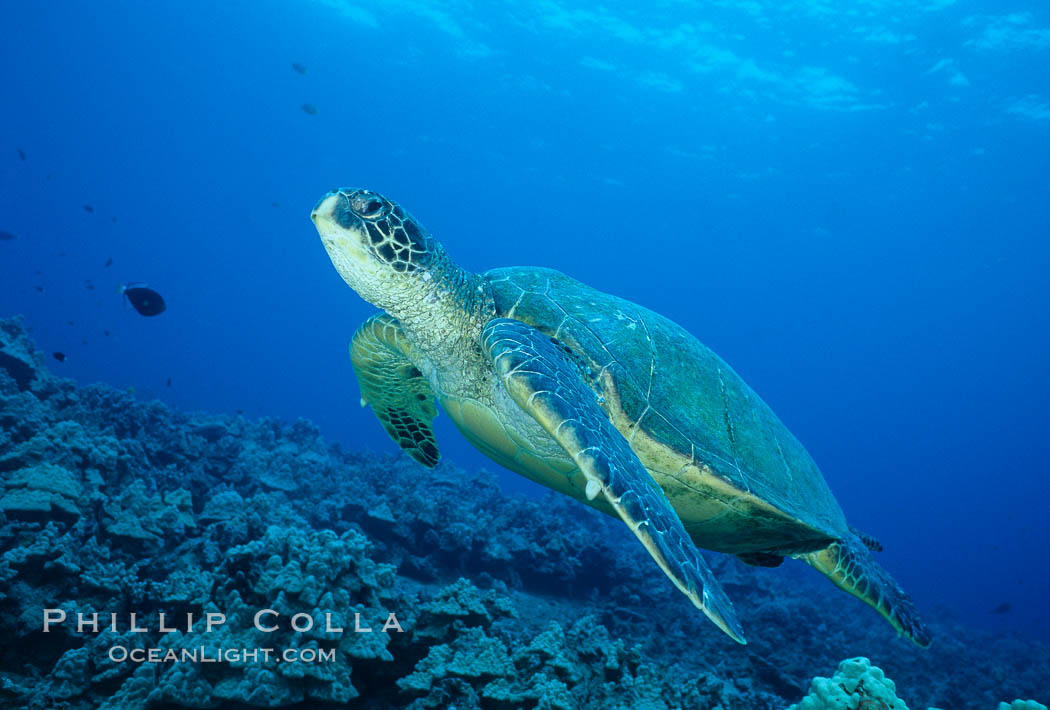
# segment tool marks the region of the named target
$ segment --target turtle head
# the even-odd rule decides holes
[[[440,267],[443,250],[440,244],[409,214],[398,204],[373,191],[353,188],[339,188],[329,192],[314,206],[311,217],[333,264],[345,281],[360,295],[372,304],[385,309],[414,293],[419,293],[434,277],[433,270]]]

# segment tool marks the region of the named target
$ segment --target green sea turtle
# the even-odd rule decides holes
[[[900,632],[924,647],[931,639],[908,597],[868,551],[875,543],[851,529],[813,459],[767,406],[729,366],[682,328],[657,313],[587,286],[551,269],[527,267],[500,268],[478,275],[456,266],[443,247],[402,207],[374,191],[345,188],[328,192],[310,214],[335,269],[360,296],[383,311],[367,320],[353,335],[349,350],[363,396],[394,441],[424,466],[434,467],[439,456],[432,428],[438,402],[472,444],[502,466],[623,520],[678,589],[734,640],[745,641],[731,603],[696,548],[734,554],[749,564],[773,566],[789,555],[803,560],[828,576],[836,585],[871,605]]]

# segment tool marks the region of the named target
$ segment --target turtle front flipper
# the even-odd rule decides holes
[[[920,619],[912,601],[887,571],[874,560],[864,540],[853,534],[821,550],[799,556],[806,562],[827,576],[836,586],[860,599],[875,609],[900,633],[922,647],[928,647],[932,641],[932,636]]]
[[[350,356],[362,394],[362,404],[369,404],[387,432],[398,445],[421,464],[431,468],[438,462],[439,454],[431,423],[437,413],[432,388],[410,357],[414,347],[405,336],[397,320],[386,314],[377,314],[366,321],[355,333],[350,344]]]
[[[674,510],[641,462],[598,404],[595,393],[584,383],[578,366],[561,351],[550,338],[525,323],[509,319],[494,319],[485,326],[480,341],[510,397],[563,447],[586,478],[586,494],[589,499],[601,494],[644,545],[660,567],[681,591],[718,626],[736,641],[746,644],[732,604],[698,552]]]

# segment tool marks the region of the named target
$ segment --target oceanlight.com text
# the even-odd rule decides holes
[[[275,662],[330,663],[336,660],[336,650],[310,647],[277,649],[271,648],[224,648],[204,647],[171,649],[155,648],[129,648],[117,645],[110,648],[107,655],[111,661],[118,663],[128,662],[137,663],[171,663],[184,662],[207,663],[262,663]]]

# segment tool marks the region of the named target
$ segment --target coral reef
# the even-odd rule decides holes
[[[817,677],[813,679],[809,692],[799,704],[791,706],[790,710],[909,710],[896,695],[896,688],[894,682],[886,677],[880,668],[872,666],[868,658],[858,657],[843,661],[832,678]]]
[[[405,457],[388,458],[343,451],[325,443],[311,424],[181,412],[103,385],[81,386],[50,374],[17,319],[0,320],[0,629],[0,706],[16,708],[246,708],[251,707],[486,708],[747,708],[817,708],[805,694],[815,669],[834,667],[840,659],[866,655],[887,673],[859,659],[844,662],[835,678],[814,680],[811,688],[842,693],[850,710],[881,687],[886,708],[900,708],[890,676],[911,707],[996,707],[1001,698],[1046,695],[1050,666],[1049,649],[1016,638],[983,634],[948,620],[933,620],[938,642],[927,652],[892,636],[861,607],[805,572],[754,570],[729,559],[710,556],[749,631],[751,644],[741,648],[716,631],[654,571],[645,553],[619,524],[556,494],[540,501],[504,495],[490,474],[467,474],[446,463],[429,472]]]

